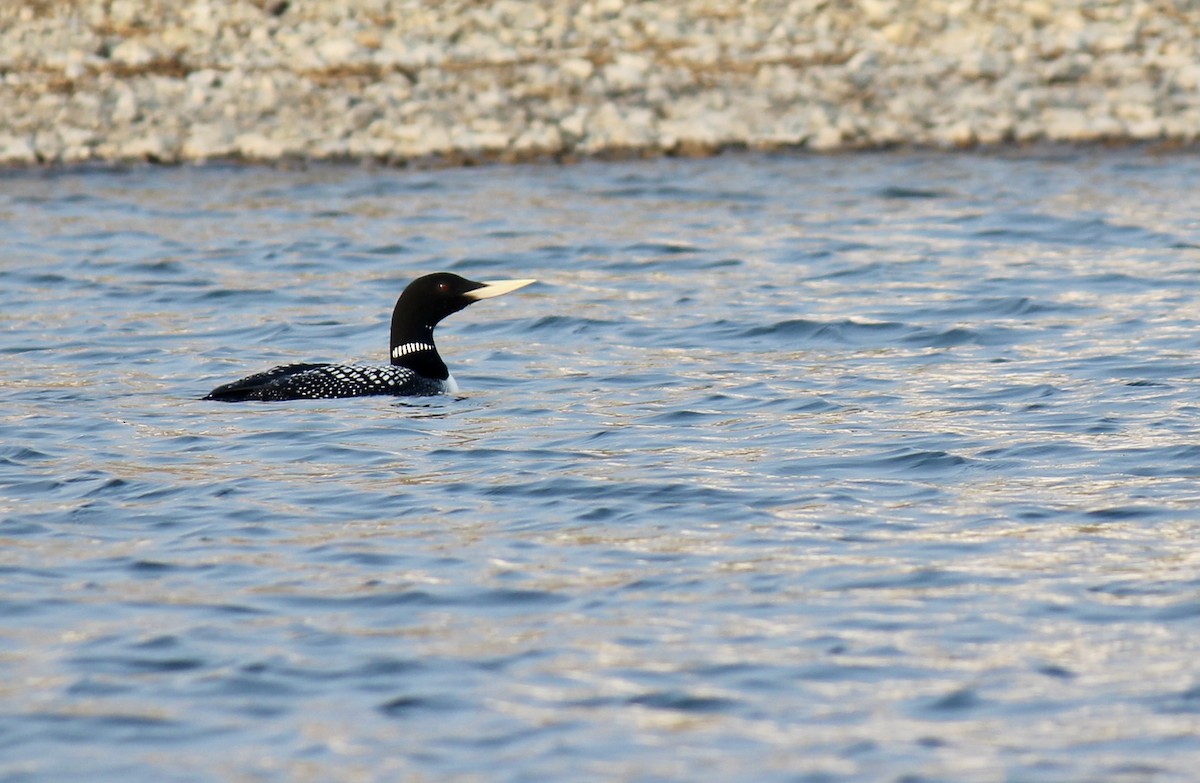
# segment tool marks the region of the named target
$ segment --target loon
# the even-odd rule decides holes
[[[322,364],[305,363],[280,366],[216,388],[202,399],[228,402],[342,398],[373,395],[414,396],[456,392],[458,387],[434,345],[433,329],[441,320],[477,301],[505,294],[535,282],[531,279],[474,282],[452,273],[436,273],[417,278],[406,287],[397,300],[391,320],[390,366]]]

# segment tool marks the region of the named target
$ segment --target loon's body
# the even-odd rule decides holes
[[[510,292],[535,281],[531,280],[508,280],[483,283],[471,281],[451,273],[437,273],[418,278],[408,285],[398,299],[392,315],[390,365],[295,364],[275,367],[214,389],[203,399],[222,401],[321,399],[376,395],[417,396],[456,392],[457,386],[440,356],[433,341],[433,330],[439,321],[476,301]]]

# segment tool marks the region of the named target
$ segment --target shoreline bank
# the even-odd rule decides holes
[[[259,0],[225,3],[198,0],[174,5],[156,0],[31,0],[0,11],[0,165],[205,161],[372,160],[390,164],[479,162],[709,154],[729,149],[834,151],[888,148],[955,148],[1048,142],[1193,144],[1200,132],[1200,10],[1113,1],[968,3],[957,0],[822,2],[626,2],[446,2],[433,7],[405,0],[366,0],[350,9],[329,0]]]

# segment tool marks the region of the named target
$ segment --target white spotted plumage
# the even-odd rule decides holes
[[[299,364],[276,367],[214,391],[214,394],[230,396],[237,394],[244,399],[271,400],[306,399],[319,399],[381,395],[407,396],[440,394],[455,391],[457,386],[449,382],[425,377],[410,368],[400,366]]]
[[[279,380],[280,392],[285,391],[291,398],[326,398],[383,395],[437,394],[449,391],[448,384],[436,379],[424,378],[410,368],[399,366],[351,365],[326,365],[309,368],[293,373],[281,373]],[[270,398],[272,384],[268,384],[264,390]]]

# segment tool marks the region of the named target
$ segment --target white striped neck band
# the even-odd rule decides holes
[[[427,343],[413,342],[409,342],[393,347],[391,355],[393,359],[398,359],[410,354],[422,351],[431,351],[436,350],[434,345]]]

